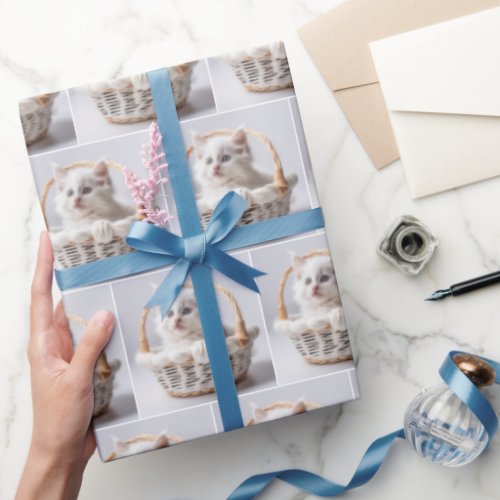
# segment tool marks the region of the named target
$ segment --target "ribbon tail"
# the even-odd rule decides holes
[[[241,285],[258,293],[259,291],[255,278],[267,274],[257,269],[256,269],[225,253],[213,246],[208,245],[206,250],[205,263]]]
[[[257,496],[275,479],[279,479],[308,493],[322,497],[331,497],[339,495],[350,489],[358,487],[366,483],[376,474],[386,457],[394,441],[398,438],[404,438],[404,432],[402,428],[394,432],[379,438],[372,443],[363,456],[357,469],[349,483],[344,486],[330,481],[318,475],[300,469],[291,469],[256,475],[252,476],[239,485],[228,498],[228,500],[251,500]]]
[[[167,275],[155,292],[145,307],[160,306],[162,320],[166,316],[175,299],[180,292],[182,287],[191,267],[191,264],[188,260],[180,259]]]

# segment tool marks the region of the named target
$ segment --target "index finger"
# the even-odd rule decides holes
[[[49,240],[48,233],[45,231],[41,233],[35,270],[31,290],[31,300],[30,315],[32,328],[31,331],[35,329],[40,329],[44,330],[50,327],[52,323],[53,311],[52,286],[54,261],[51,245]]]

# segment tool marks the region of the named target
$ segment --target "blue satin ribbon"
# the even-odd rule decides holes
[[[191,269],[194,264],[203,264],[224,274],[234,281],[256,292],[259,291],[254,278],[266,274],[249,266],[220,250],[217,246],[234,228],[246,209],[246,203],[240,196],[233,192],[229,192],[221,200],[214,211],[205,233],[196,234],[187,238],[182,238],[165,230],[145,222],[134,222],[126,239],[128,245],[143,252],[170,256],[179,259],[160,285],[148,303],[146,307],[160,306],[162,317],[166,315],[171,306],[182,287]]]
[[[169,178],[175,200],[176,208],[183,238],[190,243],[183,243],[183,258],[176,267],[170,282],[175,286],[173,290],[163,283],[158,297],[153,297],[153,302],[164,299],[168,302],[175,298],[174,293],[179,291],[183,280],[189,270],[196,299],[220,412],[224,430],[227,431],[243,427],[243,421],[221,319],[219,313],[215,289],[210,268],[204,264],[210,242],[216,240],[218,236],[224,235],[224,230],[218,231],[220,223],[226,222],[224,229],[231,230],[231,216],[238,210],[225,209],[226,205],[220,206],[218,215],[214,213],[212,230],[215,234],[211,240],[202,232],[183,139],[181,132],[168,70],[162,69],[148,73],[158,124],[162,137],[162,142],[169,170]],[[155,239],[160,246],[167,236]],[[233,198],[235,204],[238,204],[237,198]]]
[[[59,289],[64,290],[101,283],[170,266],[177,262],[178,257],[163,254],[137,251],[83,264],[73,268],[56,270],[55,274]],[[217,245],[218,249],[225,252],[231,250],[242,249],[248,246],[274,241],[324,228],[324,219],[320,208],[316,208],[258,222],[249,225],[237,226],[221,241]]]
[[[398,438],[404,438],[403,428],[399,430],[379,438],[372,443],[364,454],[356,471],[349,483],[345,486],[332,482],[313,473],[298,469],[289,469],[252,476],[239,485],[237,489],[229,496],[227,500],[250,500],[257,496],[275,479],[279,479],[308,493],[322,497],[338,496],[348,490],[362,485],[369,481],[376,473],[382,464],[394,441]]]
[[[320,497],[335,497],[349,490],[363,485],[372,479],[383,463],[392,445],[397,438],[405,438],[403,428],[379,438],[370,445],[362,458],[352,478],[347,485],[341,485],[313,473],[298,469],[290,469],[255,475],[248,478],[239,485],[228,498],[228,500],[250,500],[256,497],[275,479],[280,479],[301,490]],[[466,375],[460,371],[451,358],[456,354],[462,354],[458,351],[451,351],[445,359],[439,371],[441,378],[449,387],[467,406],[482,423],[488,435],[488,446],[493,438],[498,428],[498,419],[494,410],[488,401]],[[500,385],[500,363],[483,357],[496,371],[496,383]]]

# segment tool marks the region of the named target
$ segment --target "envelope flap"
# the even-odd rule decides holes
[[[496,8],[375,42],[370,45],[387,106],[393,110],[500,116],[500,8]]]
[[[500,5],[500,0],[347,0],[343,4],[313,20],[299,29],[299,34],[303,42],[332,91],[378,82],[378,77],[373,62],[369,46],[370,42],[418,28]]]

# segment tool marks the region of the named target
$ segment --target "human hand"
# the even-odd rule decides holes
[[[28,355],[31,371],[31,383],[33,407],[33,433],[27,461],[17,494],[17,500],[77,498],[84,469],[96,446],[94,435],[90,427],[93,408],[93,372],[98,356],[108,341],[114,325],[113,315],[106,311],[98,312],[90,321],[74,352],[62,301],[53,312],[52,292],[53,256],[47,233],[42,232],[33,282],[30,313],[31,323]]]

